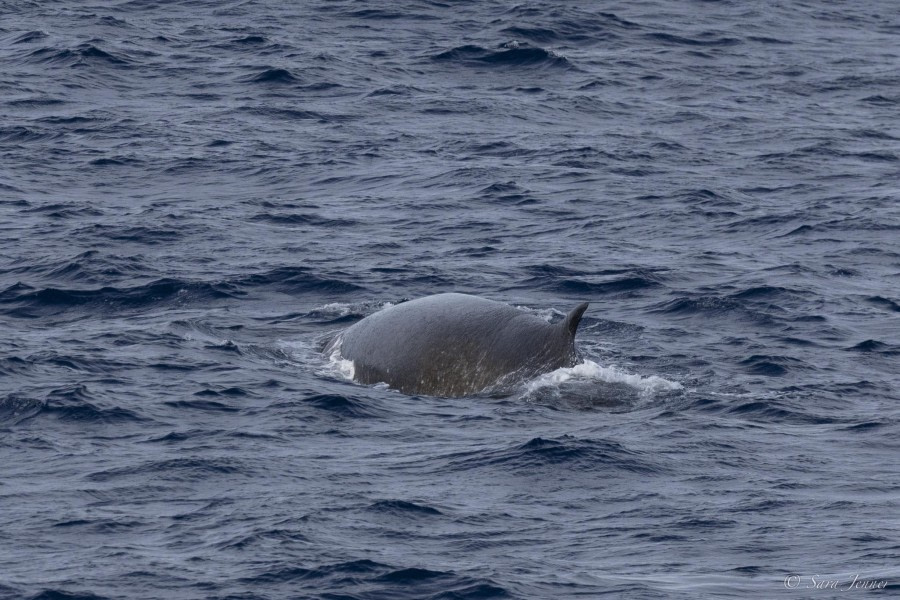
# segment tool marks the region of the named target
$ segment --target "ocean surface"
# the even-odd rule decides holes
[[[793,598],[860,597],[862,583],[896,596],[900,584],[900,14],[893,0],[767,2],[646,0],[634,2],[155,0],[0,0],[0,599],[320,599]],[[320,352],[329,337],[384,306],[448,290],[476,294],[557,320],[581,301],[591,302],[576,339],[585,363],[528,381],[507,396],[414,397],[348,380],[340,362]]]

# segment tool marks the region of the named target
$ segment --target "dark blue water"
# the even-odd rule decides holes
[[[900,590],[900,14],[894,1],[764,3],[660,0],[635,2],[265,1],[92,2],[0,0],[0,596],[12,598],[278,598],[379,599],[825,597],[839,592],[812,589],[825,579],[847,587],[856,576]],[[328,336],[389,303],[445,291],[473,292],[553,319],[590,300],[578,338],[585,364],[526,383],[510,397],[417,398],[353,383],[318,349]]]

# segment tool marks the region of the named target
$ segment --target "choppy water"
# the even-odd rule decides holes
[[[0,1],[0,596],[14,598],[568,598],[822,597],[811,577],[849,582],[856,575],[900,588],[900,396],[900,208],[900,16],[893,2],[479,2],[53,1]],[[435,399],[352,384],[317,349],[323,338],[387,304],[442,291],[471,292],[556,318],[582,300],[592,302],[578,337],[586,364],[529,382],[510,398]]]

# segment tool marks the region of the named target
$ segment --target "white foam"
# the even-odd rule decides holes
[[[341,344],[337,338],[327,345],[324,351],[322,350],[323,336],[316,340],[277,340],[273,346],[283,354],[284,358],[292,364],[308,368],[312,367],[316,375],[327,378],[353,380],[355,372],[353,361],[342,359],[339,349]]]
[[[564,317],[566,315],[560,311],[553,308],[547,308],[539,309],[521,305],[516,305],[515,308],[534,315],[548,322],[552,322],[553,319],[561,315]]]
[[[571,381],[599,381],[616,384],[624,384],[634,388],[644,395],[651,395],[656,393],[680,390],[684,387],[679,383],[654,375],[645,377],[622,370],[613,365],[607,366],[602,366],[590,360],[585,361],[571,368],[561,368],[549,373],[540,376],[526,384],[526,393],[532,393],[546,387],[557,387]]]
[[[333,315],[339,317],[343,317],[351,313],[354,305],[347,303],[330,303],[314,309],[312,312],[316,314]]]
[[[353,361],[342,358],[338,353],[333,353],[330,358],[328,367],[330,371],[349,381],[354,381],[355,367]]]
[[[309,314],[313,316],[332,318],[341,318],[351,314],[360,312],[368,314],[380,310],[394,306],[393,302],[375,303],[368,302],[358,303],[351,303],[333,302],[317,307],[311,310]]]
[[[318,372],[319,374],[335,376],[351,381],[353,380],[355,373],[355,366],[353,361],[345,359],[340,355],[341,337],[341,333],[329,344],[328,361],[324,368]]]

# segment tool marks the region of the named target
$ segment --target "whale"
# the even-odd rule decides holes
[[[575,334],[588,303],[579,304],[557,323],[551,323],[533,314],[503,303],[463,293],[442,293],[400,303],[371,314],[336,335],[325,347],[326,354],[337,355],[353,363],[353,380],[363,384],[386,383],[389,387],[408,395],[426,395],[444,397],[460,397],[484,392],[499,393],[519,383],[563,367],[573,367],[580,361],[575,346]]]

